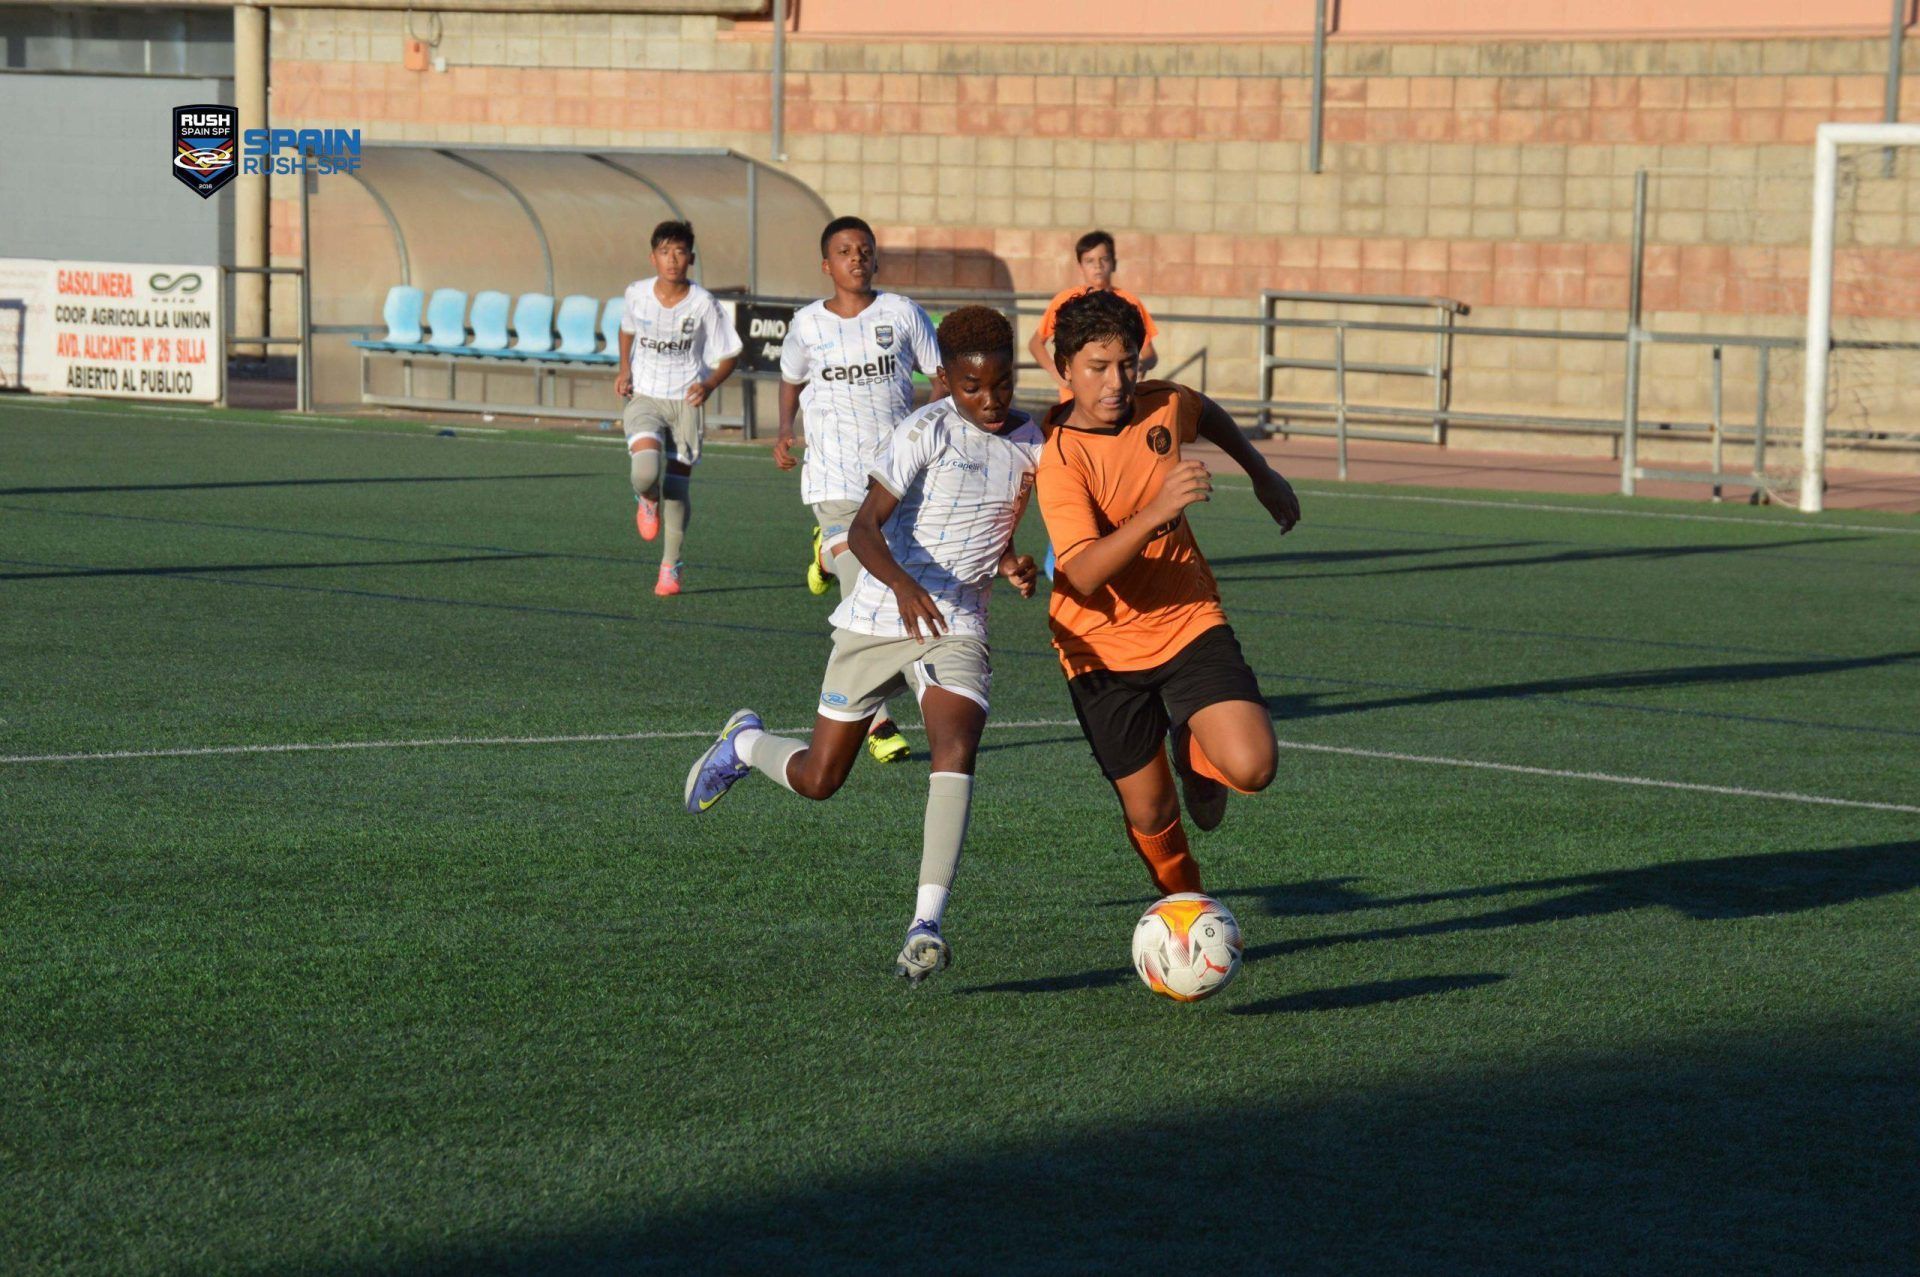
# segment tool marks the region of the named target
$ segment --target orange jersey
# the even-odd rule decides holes
[[[1092,594],[1078,595],[1063,574],[1056,573],[1048,609],[1053,638],[1068,678],[1096,669],[1123,671],[1147,669],[1167,662],[1208,629],[1226,623],[1215,581],[1184,515],[1150,540],[1134,560]],[[1112,430],[1086,430],[1060,424],[1069,413],[1058,406],[1049,413],[1051,431],[1036,474],[1037,497],[1059,564],[1064,565],[1087,546],[1123,526],[1157,495],[1165,470],[1180,460],[1181,446],[1196,439],[1202,401],[1196,392],[1168,381],[1147,381],[1137,385],[1134,415],[1127,424]]]
[[[1061,291],[1052,299],[1042,317],[1036,331],[1041,340],[1046,341],[1051,339],[1055,330],[1057,311],[1066,303],[1091,291],[1084,285]],[[1146,341],[1151,342],[1157,334],[1157,328],[1144,304],[1135,296],[1117,287],[1110,287],[1109,291],[1132,306],[1139,314],[1143,322]],[[1063,389],[1060,393],[1061,402],[1069,401],[1072,395]]]

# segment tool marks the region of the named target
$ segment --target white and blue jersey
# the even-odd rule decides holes
[[[932,374],[940,361],[934,326],[920,306],[897,294],[879,293],[860,315],[841,319],[818,300],[796,312],[782,345],[781,372],[786,383],[804,385],[800,398],[806,447],[802,475],[802,499],[808,506],[830,501],[862,502],[871,472],[884,467],[888,437],[912,407],[914,371]]]
[[[1023,413],[1013,412],[998,432],[989,432],[961,418],[950,397],[933,402],[906,419],[894,433],[885,463],[869,473],[900,501],[883,530],[892,556],[933,599],[952,634],[987,638],[988,596],[1032,484],[1044,441],[1040,427]],[[862,568],[852,591],[831,616],[832,625],[878,638],[908,635],[892,591]]]

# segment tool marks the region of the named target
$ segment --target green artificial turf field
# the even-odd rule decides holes
[[[1195,1007],[1155,1000],[1126,968],[1130,928],[1149,896],[1048,652],[1042,600],[996,599],[994,715],[950,925],[956,966],[916,991],[890,974],[913,896],[926,765],[860,766],[835,801],[811,806],[756,776],[701,819],[679,809],[686,766],[733,708],[755,706],[779,729],[810,723],[829,606],[802,587],[808,516],[762,450],[713,448],[696,479],[686,595],[653,598],[654,550],[634,537],[622,450],[608,442],[10,400],[0,404],[0,1238],[8,1271],[1094,1271],[1151,1264],[1232,1271],[1913,1271],[1920,1181],[1920,522],[1869,515],[1303,485],[1304,525],[1284,541],[1234,478],[1194,520],[1286,744],[1276,785],[1195,842],[1210,885],[1241,917],[1249,962],[1225,994]]]

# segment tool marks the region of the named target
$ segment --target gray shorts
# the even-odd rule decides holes
[[[667,458],[691,467],[699,461],[704,429],[704,408],[688,404],[684,399],[672,400],[636,394],[627,401],[623,413],[623,425],[630,452],[637,438],[656,438]]]
[[[810,507],[816,522],[822,531],[822,545],[829,548],[837,544],[845,544],[852,523],[862,504],[858,501],[829,500],[815,504]]]
[[[873,716],[888,698],[910,687],[919,701],[931,687],[963,696],[987,710],[991,675],[988,647],[980,638],[964,635],[945,635],[923,643],[911,637],[876,637],[835,627],[832,651],[826,669],[817,711],[820,716],[843,722],[861,722]]]

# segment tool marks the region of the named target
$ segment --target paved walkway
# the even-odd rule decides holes
[[[1349,442],[1349,480],[1372,484],[1489,489],[1551,493],[1611,494],[1619,492],[1620,463],[1608,458],[1462,450],[1452,447],[1373,441]],[[1828,469],[1827,508],[1920,514],[1920,474],[1893,474],[1855,469]],[[1294,437],[1288,440],[1263,440],[1259,448],[1288,477],[1336,481],[1335,447],[1332,439]],[[1704,484],[1643,480],[1638,486],[1639,495],[1710,503],[1710,488]],[[1726,500],[1745,504],[1748,489],[1728,488]],[[1662,465],[1673,470],[1698,468]]]

